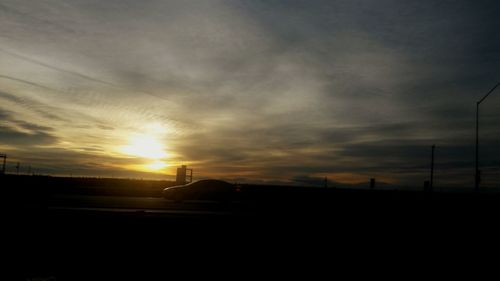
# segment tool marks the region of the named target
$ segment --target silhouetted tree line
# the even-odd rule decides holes
[[[109,196],[137,196],[160,197],[162,190],[166,187],[174,185],[175,182],[154,180],[122,179],[106,178],[63,177],[41,176],[15,175],[7,175],[1,176],[0,185],[4,192],[20,195],[32,196],[34,195],[39,196],[55,194],[71,194],[86,195]]]

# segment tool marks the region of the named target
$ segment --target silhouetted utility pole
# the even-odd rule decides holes
[[[375,187],[375,182],[376,182],[375,178],[371,178],[370,181],[370,189],[374,189]]]
[[[17,161],[16,170],[17,175],[19,175],[20,163],[18,162]]]
[[[479,106],[500,84],[500,82],[494,86],[485,96],[476,103],[476,131],[475,162],[475,190],[477,191],[479,190],[479,186],[481,179],[480,180],[479,159]]]
[[[6,163],[7,155],[5,154],[0,154],[0,158],[3,158],[3,163],[2,167],[1,174],[5,174],[6,168]]]
[[[432,145],[431,150],[431,165],[430,182],[430,187],[429,185],[430,191],[433,191],[433,183],[434,167],[434,159],[435,145]]]
[[[324,179],[324,187],[327,188],[328,188],[328,180],[326,176]]]

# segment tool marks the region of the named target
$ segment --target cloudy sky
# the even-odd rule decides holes
[[[339,184],[366,182],[371,176],[388,183],[419,186],[427,179],[431,145],[436,144],[436,185],[473,185],[475,103],[500,80],[500,4],[495,0],[462,1],[332,0],[326,1],[112,0],[0,0],[0,153],[8,153],[8,172],[15,172],[15,162],[21,162],[21,173],[31,169],[42,174],[158,178],[169,178],[180,163],[192,166],[197,177],[215,177],[241,181],[310,182],[325,176]],[[485,186],[500,183],[500,88],[481,105],[481,163]]]

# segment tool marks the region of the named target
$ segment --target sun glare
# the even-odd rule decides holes
[[[166,153],[164,148],[160,141],[154,136],[148,135],[136,135],[130,139],[130,143],[122,148],[122,152],[128,155],[146,158],[151,159],[161,159],[167,157],[167,153]]]
[[[162,161],[157,161],[147,165],[144,165],[145,168],[152,171],[159,171],[169,166],[169,165]]]
[[[140,171],[162,173],[170,166],[167,161],[170,156],[165,146],[165,137],[168,132],[168,127],[156,123],[144,124],[140,131],[129,135],[127,144],[119,147],[119,153],[135,157],[140,159],[131,159],[134,163],[123,166],[125,168]]]

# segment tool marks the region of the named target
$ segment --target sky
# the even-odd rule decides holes
[[[177,166],[184,164],[194,168],[195,178],[217,178],[243,182],[316,184],[326,177],[337,185],[365,183],[371,178],[395,185],[421,186],[429,177],[430,146],[436,144],[435,184],[455,186],[473,186],[476,102],[500,81],[500,4],[496,0],[460,1],[335,0],[323,1],[267,1],[67,0],[0,0],[0,152],[8,155],[7,172],[16,173],[16,163],[20,161],[20,172],[56,175],[172,179]],[[499,88],[480,105],[480,160],[484,185],[500,185],[500,92]]]

